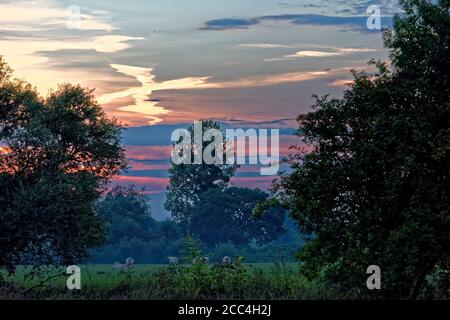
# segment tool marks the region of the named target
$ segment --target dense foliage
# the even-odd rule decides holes
[[[385,34],[385,42],[391,53],[391,65],[376,63],[378,71],[371,73],[355,73],[355,81],[342,99],[318,98],[312,113],[299,116],[300,134],[306,142],[315,146],[315,150],[306,156],[298,154],[291,158],[293,173],[283,177],[276,186],[278,197],[292,213],[304,232],[310,235],[310,240],[300,253],[303,271],[309,278],[322,279],[342,289],[364,292],[367,266],[379,265],[382,273],[382,295],[386,297],[415,298],[422,294],[428,278],[437,274],[448,279],[450,267],[450,70],[450,1],[411,0],[402,2],[404,13],[395,18],[394,28]]]
[[[112,176],[125,167],[123,150],[120,145],[120,126],[107,118],[94,99],[92,91],[76,86],[65,84],[50,93],[45,99],[39,96],[35,88],[23,81],[12,78],[12,72],[0,56],[0,259],[0,265],[12,271],[17,264],[69,264],[80,261],[86,257],[91,247],[102,244],[105,233],[103,221],[94,210],[94,203],[100,195],[99,191]]]
[[[199,196],[210,189],[220,188],[224,185],[228,184],[235,171],[235,166],[225,164],[221,165],[215,164],[207,164],[203,161],[202,164],[173,164],[169,170],[170,182],[167,189],[165,207],[171,213],[171,217],[177,222],[181,224],[186,228],[190,220],[193,207],[198,204]],[[202,135],[208,129],[220,129],[219,123],[210,120],[202,121]],[[195,143],[194,127],[191,125],[188,129],[191,134],[192,144]],[[211,142],[203,142],[203,147],[205,147]],[[195,151],[192,147],[192,158]]]
[[[168,263],[167,257],[178,255],[182,234],[178,225],[171,221],[157,221],[152,218],[151,213],[150,202],[147,196],[138,190],[131,188],[127,188],[117,187],[107,193],[97,205],[97,210],[107,223],[108,237],[105,246],[98,249],[93,252],[94,262],[101,263],[111,263],[114,261],[123,261],[130,256],[138,263]]]
[[[185,235],[199,240],[206,246],[211,249],[219,245],[229,243],[237,247],[259,246],[268,244],[280,237],[285,231],[283,227],[286,217],[285,211],[281,206],[273,208],[262,218],[252,216],[252,210],[258,203],[267,199],[268,194],[258,189],[237,188],[229,186],[230,180],[238,166],[226,164],[224,160],[224,164],[177,164],[173,163],[169,171],[170,177],[170,183],[168,187],[165,207],[170,211],[172,219],[183,228]],[[202,121],[202,134],[209,129],[221,130],[220,124],[211,120]],[[191,158],[197,151],[195,145],[195,126],[190,126],[188,130],[191,136],[192,151]],[[222,141],[224,153],[230,146],[228,141]],[[203,150],[210,142],[202,140]]]
[[[254,219],[250,214],[257,201],[266,199],[267,193],[257,190],[234,188],[222,190],[213,189],[201,196],[206,198],[203,206],[198,207],[193,216],[193,224],[190,228],[194,237],[211,261],[220,262],[224,256],[236,257],[240,256],[245,257],[245,261],[252,262],[293,261],[295,251],[301,244],[295,225],[291,220],[286,220],[284,212],[279,208],[274,208],[271,214],[261,219]],[[137,264],[152,263],[167,264],[169,256],[177,256],[180,260],[185,259],[187,240],[180,225],[172,220],[156,221],[151,217],[150,198],[141,191],[131,188],[116,187],[105,195],[98,203],[96,207],[99,214],[106,222],[106,227],[108,235],[105,245],[93,251],[90,262],[110,264],[115,261],[123,261],[128,257],[133,257]],[[229,196],[233,196],[235,201],[223,201],[229,200]],[[220,207],[222,211],[213,210]]]
[[[189,224],[189,229],[192,236],[199,239],[206,244],[212,246],[222,243],[230,242],[236,245],[243,245],[256,244],[260,245],[269,243],[276,239],[285,232],[283,225],[286,216],[283,208],[279,207],[271,208],[262,218],[256,218],[252,216],[252,210],[258,203],[267,199],[268,194],[258,189],[249,189],[243,188],[232,187],[223,189],[214,188],[200,195],[198,205],[192,209],[191,220]]]

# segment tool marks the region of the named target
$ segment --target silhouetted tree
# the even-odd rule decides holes
[[[382,294],[390,297],[417,298],[424,286],[426,278],[436,270],[449,270],[450,254],[450,59],[450,1],[401,0],[404,13],[395,18],[393,30],[386,33],[385,42],[390,51],[392,65],[377,63],[378,71],[374,73],[355,73],[354,83],[341,99],[318,98],[312,113],[299,116],[300,134],[306,142],[315,146],[315,151],[305,156],[298,154],[291,158],[293,172],[283,177],[277,184],[278,199],[292,211],[292,215],[299,223],[303,232],[310,235],[310,240],[300,253],[304,273],[312,278],[323,278],[345,289],[366,290],[366,268],[371,265],[380,265],[382,273]],[[255,210],[260,214],[267,204]]]
[[[12,270],[16,264],[35,264],[54,263],[69,264],[80,261],[87,256],[90,248],[102,243],[105,235],[103,220],[97,215],[93,205],[100,195],[101,189],[111,177],[125,167],[124,152],[120,144],[120,127],[117,123],[106,118],[105,114],[95,101],[91,90],[68,84],[61,85],[56,91],[52,91],[45,99],[39,96],[35,88],[23,81],[12,79],[12,72],[0,56],[0,265]]]
[[[235,171],[236,167],[232,165],[222,164],[206,164],[203,160],[202,164],[172,164],[172,168],[169,169],[170,179],[170,183],[167,190],[165,205],[166,210],[170,211],[172,218],[186,229],[190,219],[191,209],[198,203],[199,195],[211,189],[217,189],[227,185]],[[202,127],[203,133],[208,129],[221,129],[219,123],[210,120],[202,121]],[[191,134],[192,144],[194,144],[194,129],[191,125],[188,129]],[[203,142],[203,147],[205,147],[211,142]],[[195,151],[192,147],[192,158]]]

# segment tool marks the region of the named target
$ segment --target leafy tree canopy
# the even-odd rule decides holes
[[[419,297],[428,277],[437,269],[446,270],[447,277],[450,267],[450,128],[450,1],[409,0],[401,2],[405,12],[395,18],[394,29],[385,33],[385,42],[390,51],[391,64],[377,63],[376,73],[354,73],[354,83],[341,99],[317,98],[313,112],[299,116],[300,134],[306,142],[315,146],[315,150],[308,155],[296,154],[291,159],[293,172],[280,179],[276,186],[277,198],[288,208],[310,239],[300,254],[304,273],[312,278],[324,279],[346,290],[353,289],[364,293],[367,266],[379,265],[382,273],[382,294],[389,297],[414,298]],[[259,214],[268,204],[259,208]]]
[[[226,186],[234,174],[236,167],[232,165],[207,164],[203,161],[202,164],[172,164],[172,168],[169,169],[170,183],[167,190],[166,197],[165,208],[170,211],[173,219],[179,223],[186,227],[190,219],[191,210],[198,202],[200,194],[210,189],[217,189]],[[219,123],[211,120],[202,121],[202,127],[203,133],[208,129],[221,129]],[[188,129],[191,133],[192,144],[194,144],[194,127],[190,126]],[[211,142],[203,142],[203,147],[205,147]],[[192,152],[195,152],[194,147]]]
[[[100,190],[111,177],[125,167],[124,152],[120,144],[121,127],[115,122],[108,119],[95,101],[92,91],[81,87],[68,84],[60,85],[56,91],[52,91],[43,99],[31,85],[23,81],[12,78],[12,71],[0,56],[0,259],[0,265],[12,270],[16,264],[73,263],[87,257],[89,248],[102,243],[105,234],[103,220],[96,214],[93,205],[100,195]]]

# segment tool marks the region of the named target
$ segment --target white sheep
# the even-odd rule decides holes
[[[112,267],[112,269],[117,270],[129,270],[133,268],[134,264],[134,260],[131,258],[127,258],[125,264],[122,264],[116,261]]]
[[[198,258],[194,258],[192,261],[192,264],[194,264],[198,262],[206,264],[209,264],[210,260],[209,261],[209,257],[204,257],[197,259]]]
[[[231,257],[227,256],[224,256],[222,259],[222,263],[225,264],[231,264],[232,260]]]
[[[175,265],[179,263],[179,261],[178,257],[170,256],[168,258],[170,266],[171,265]]]

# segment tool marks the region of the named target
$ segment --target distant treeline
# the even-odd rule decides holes
[[[179,224],[171,220],[157,221],[151,217],[150,197],[133,188],[125,188],[117,187],[104,196],[98,203],[96,207],[98,212],[106,222],[109,236],[104,246],[95,249],[89,262],[94,263],[108,264],[117,261],[124,261],[127,257],[131,257],[138,263],[149,263],[168,264],[168,256],[176,256],[182,261],[187,255],[188,238]],[[231,234],[224,233],[218,234],[216,238],[208,242],[196,239],[204,252],[212,262],[219,261],[225,256],[235,257],[242,256],[245,262],[253,263],[260,262],[268,262],[295,261],[295,255],[303,242],[299,234],[297,225],[286,216],[283,226],[283,232],[278,235],[275,240],[262,244],[258,244],[250,239],[249,243]],[[240,232],[237,226],[222,226],[224,231],[235,232]],[[214,226],[210,226],[212,231],[216,230]],[[192,230],[195,238],[196,230]],[[250,215],[247,219],[252,219]],[[236,239],[234,243],[231,239]]]

